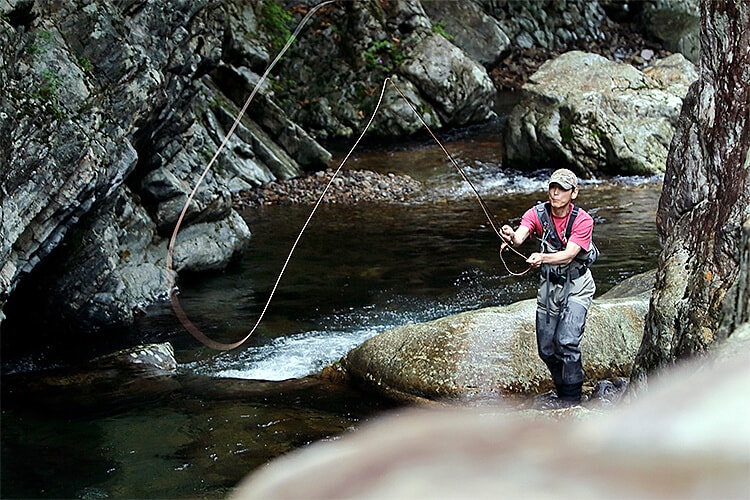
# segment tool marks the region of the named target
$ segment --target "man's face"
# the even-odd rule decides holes
[[[566,206],[577,197],[578,191],[578,187],[568,190],[564,190],[558,183],[553,183],[549,185],[548,194],[548,198],[553,208],[562,208]]]

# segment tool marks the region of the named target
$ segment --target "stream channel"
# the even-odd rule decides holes
[[[182,389],[139,405],[113,406],[102,401],[97,411],[78,411],[63,402],[59,411],[41,411],[28,408],[2,408],[2,498],[222,498],[246,475],[273,458],[319,440],[334,439],[383,411],[394,411],[394,404],[355,390],[309,382],[309,377],[370,337],[397,325],[424,321],[468,310],[535,297],[538,272],[519,277],[510,276],[498,258],[499,243],[469,188],[436,145],[426,140],[356,151],[346,167],[410,175],[423,183],[423,188],[406,204],[322,205],[303,236],[258,331],[240,348],[227,352],[215,352],[196,342],[175,318],[168,303],[153,305],[128,334],[142,342],[171,342],[175,350]],[[189,316],[210,338],[229,343],[245,336],[257,320],[293,242],[312,207],[277,205],[246,209],[243,213],[253,234],[250,248],[241,260],[222,273],[185,278],[179,283],[181,304]],[[662,178],[613,178],[583,182],[578,203],[596,218],[594,237],[602,253],[593,269],[599,295],[627,277],[656,268],[659,249],[654,220]],[[498,222],[517,225],[524,210],[545,197],[549,170],[510,171],[502,167],[498,124],[446,137],[445,144],[473,181]],[[524,262],[510,258],[508,265],[522,271]],[[535,248],[529,244],[521,248],[528,254]]]

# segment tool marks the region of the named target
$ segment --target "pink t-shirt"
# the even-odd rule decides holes
[[[594,222],[592,217],[582,209],[578,208],[578,214],[573,223],[569,241],[574,243],[586,251],[588,250],[592,239],[593,228]],[[535,207],[532,207],[524,213],[520,224],[526,227],[530,230],[531,234],[540,237],[543,235],[543,229],[537,215]],[[568,223],[570,214],[573,208],[573,204],[571,203],[569,214],[564,217],[559,217],[551,216],[554,225],[560,240],[567,244],[564,237]]]

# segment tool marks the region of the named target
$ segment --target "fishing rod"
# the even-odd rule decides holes
[[[168,292],[174,313],[185,328],[197,340],[209,347],[218,350],[232,350],[244,344],[258,328],[262,321],[278,288],[279,284],[304,233],[338,174],[358,146],[373,122],[380,108],[388,83],[393,86],[417,117],[430,135],[470,187],[495,234],[503,240],[499,256],[510,274],[520,276],[529,270],[519,274],[510,271],[502,256],[503,249],[509,248],[525,259],[527,258],[507,244],[491,213],[489,208],[468,176],[452,155],[440,141],[398,86],[389,77],[384,80],[378,100],[366,125],[353,145],[338,166],[320,195],[292,245],[266,302],[254,326],[242,339],[232,343],[222,343],[207,337],[188,317],[180,303],[174,280],[173,259],[176,238],[190,204],[204,179],[239,124],[249,105],[274,67],[291,45],[304,26],[319,9],[338,0],[328,0],[317,5],[306,14],[282,49],[269,66],[255,85],[219,147],[200,175],[193,189],[187,198],[173,230],[167,250],[166,262],[168,286]]]

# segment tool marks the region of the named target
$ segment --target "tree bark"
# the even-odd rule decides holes
[[[747,294],[736,291],[748,289],[746,270],[740,271],[743,242],[742,224],[750,218],[750,159],[747,154],[750,141],[750,6],[746,0],[702,0],[701,5],[701,49],[700,78],[691,87],[685,99],[680,119],[669,153],[663,189],[657,213],[657,226],[662,247],[655,290],[652,296],[642,344],[634,364],[632,379],[635,390],[646,382],[648,375],[664,367],[707,350],[718,339],[732,333],[721,327],[725,315],[736,315],[737,307],[723,307],[728,294],[734,302],[739,298],[745,302],[738,309],[747,312]],[[733,318],[729,322],[737,325],[741,318]]]

